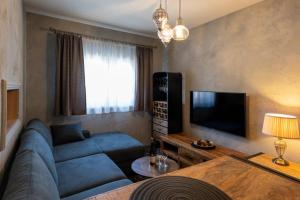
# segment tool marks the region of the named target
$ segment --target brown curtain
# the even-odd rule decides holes
[[[57,33],[57,55],[56,78],[56,86],[55,109],[55,114],[58,115],[70,116],[71,115],[81,115],[86,114],[86,98],[85,81],[84,68],[83,51],[82,38],[79,36],[61,33]]]
[[[152,101],[152,96],[151,87],[152,79],[153,57],[153,48],[137,47],[137,60],[138,64],[137,73],[137,83],[136,81],[137,86],[135,102],[135,110],[138,111],[146,111],[151,113]]]

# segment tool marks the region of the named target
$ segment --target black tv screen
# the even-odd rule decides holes
[[[246,137],[246,93],[224,93],[218,92],[196,91],[191,91],[190,95],[190,121],[191,123],[226,132],[236,135]]]

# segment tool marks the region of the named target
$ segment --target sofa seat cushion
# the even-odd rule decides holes
[[[38,119],[31,119],[33,120],[29,121],[25,129],[33,129],[40,133],[45,139],[49,145],[52,150],[53,146],[52,136],[51,132],[49,128],[45,123]]]
[[[58,181],[58,180],[55,163],[53,156],[52,151],[43,136],[33,129],[29,129],[24,131],[21,136],[21,141],[20,146],[18,150],[18,154],[24,151],[29,150],[36,152],[41,157],[51,173],[57,185]]]
[[[122,179],[117,181],[116,181],[105,184],[88,190],[78,193],[74,195],[72,195],[62,199],[63,200],[80,200],[100,194],[122,187],[133,183],[128,179]]]
[[[54,158],[55,162],[60,162],[73,159],[100,153],[104,152],[100,149],[100,148],[94,141],[89,139],[84,139],[86,140],[70,143],[62,145],[54,146],[53,155],[54,153]]]
[[[17,155],[14,161],[12,168],[10,172],[8,184],[5,191],[4,195],[2,199],[7,200],[59,200],[60,198],[57,187],[52,176],[47,167],[43,161],[37,153],[32,151],[24,151]]]
[[[100,146],[104,153],[106,153],[111,159],[117,163],[121,163],[127,161],[132,161],[140,157],[144,156],[145,152],[145,149],[143,144],[134,138],[125,133],[121,132],[105,132],[107,133],[102,133],[92,134],[90,138],[92,140],[93,140]]]
[[[58,189],[61,197],[66,197],[98,186],[114,181],[127,178],[124,174],[110,158],[104,154],[96,154],[90,156],[69,160],[62,162],[56,163],[56,166],[59,179]]]

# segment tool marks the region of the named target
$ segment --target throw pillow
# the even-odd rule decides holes
[[[51,126],[51,129],[53,140],[54,145],[59,145],[74,142],[84,140],[85,138],[82,132],[81,125],[81,123],[74,123],[72,124],[54,125]]]

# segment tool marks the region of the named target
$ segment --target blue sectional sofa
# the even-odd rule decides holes
[[[117,132],[113,132],[94,134],[80,141],[54,146],[50,129],[44,123],[39,120],[31,120],[21,135],[20,146],[18,150],[10,172],[9,179],[3,198],[5,200],[55,200],[59,199],[68,200],[76,200],[83,199],[133,183],[126,177],[125,172],[130,172],[130,163],[134,160],[144,155],[144,146],[138,141],[125,133]]]

